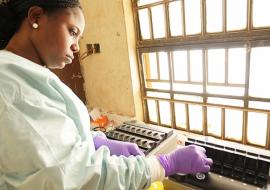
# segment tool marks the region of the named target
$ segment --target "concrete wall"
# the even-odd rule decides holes
[[[86,52],[86,43],[99,43],[101,48],[101,53],[91,55],[82,61],[81,66],[85,81],[85,88],[87,101],[89,107],[96,107],[119,114],[121,114],[142,119],[142,109],[140,95],[137,65],[134,28],[132,11],[131,0],[81,0],[86,20],[86,27],[80,44],[81,48],[81,53]]]

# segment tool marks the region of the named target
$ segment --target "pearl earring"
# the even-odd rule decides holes
[[[33,23],[32,26],[35,30],[36,29],[40,26],[36,23]]]

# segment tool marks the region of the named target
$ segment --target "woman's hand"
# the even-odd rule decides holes
[[[101,136],[97,136],[93,138],[93,139],[95,147],[96,150],[102,146],[106,146],[109,148],[111,155],[115,155],[119,156],[122,155],[127,157],[131,155],[135,155],[133,156],[140,155],[144,155],[144,154],[135,143],[126,142],[114,140],[107,139],[106,137]]]
[[[208,158],[205,154],[206,150],[202,147],[193,145],[189,145],[182,148],[178,148],[178,149],[170,153],[165,155],[161,155],[157,156],[157,158],[163,167],[165,171],[165,176],[168,176],[177,173],[193,174],[201,172],[208,172],[210,169],[210,167],[213,163],[212,159]]]

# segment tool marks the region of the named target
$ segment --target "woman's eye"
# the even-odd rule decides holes
[[[72,36],[77,36],[77,34],[74,30],[70,30],[71,37]]]

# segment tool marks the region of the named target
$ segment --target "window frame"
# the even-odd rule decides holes
[[[270,102],[270,99],[262,98],[256,98],[248,96],[249,85],[250,53],[250,49],[254,47],[270,46],[270,27],[264,27],[258,28],[252,27],[252,6],[253,0],[247,0],[247,25],[246,29],[234,31],[227,31],[226,26],[226,0],[223,0],[223,31],[215,33],[206,33],[206,0],[201,0],[201,23],[202,29],[200,34],[196,35],[186,35],[185,30],[185,15],[184,6],[185,0],[164,0],[159,2],[153,3],[139,7],[137,5],[137,1],[133,0],[134,19],[137,37],[137,47],[138,63],[141,86],[141,91],[143,103],[144,120],[145,122],[175,129],[184,130],[176,127],[176,124],[174,103],[182,103],[185,105],[187,126],[186,131],[198,134],[212,136],[225,140],[234,141],[243,144],[261,147],[270,150],[270,110],[259,109],[255,108],[248,108],[248,101],[257,101]],[[192,95],[198,95],[202,97],[203,102],[199,102],[179,100],[174,99],[174,94],[180,94],[172,90],[172,83],[173,79],[172,74],[174,72],[171,68],[171,52],[176,50],[199,49],[199,48],[203,49],[203,66],[204,68],[207,58],[205,49],[216,48],[221,48],[238,47],[247,47],[246,62],[245,91],[244,97],[223,95],[207,94],[206,91],[207,76],[203,71],[203,93],[180,92],[181,94]],[[168,52],[168,62],[170,66],[169,71],[169,76],[170,90],[147,89],[144,84],[145,79],[144,76],[142,55],[145,53],[156,52],[160,52],[162,51]],[[146,8],[150,11],[150,24],[151,26],[151,7],[161,4],[163,4],[165,9],[165,22],[166,34],[165,38],[159,39],[153,39],[153,27],[150,26],[151,36],[151,39],[143,40],[140,31],[140,27],[138,14],[138,10]],[[267,124],[266,145],[262,146],[248,142],[247,135],[247,127],[248,113],[251,112],[267,113]],[[243,117],[242,140],[238,141],[233,139],[229,139],[225,137],[225,127],[224,122],[226,109],[234,109],[243,111]],[[168,4],[175,1],[180,1],[182,4],[182,10],[183,36],[178,36],[174,37],[170,35],[169,18]],[[207,128],[207,107],[217,107],[222,109],[222,120],[221,137],[208,133]],[[202,105],[203,123],[203,131],[201,132],[189,130],[189,119],[188,105]],[[171,125],[162,125],[160,121],[160,114],[158,101],[167,101],[170,103],[171,121]],[[244,100],[244,107],[217,104],[207,103],[207,98],[209,97],[230,98]],[[147,105],[147,100],[153,100],[156,102],[157,118],[157,123],[149,121],[149,115]],[[153,97],[149,97],[145,94],[149,91],[156,92],[164,92],[170,94],[170,99]]]

